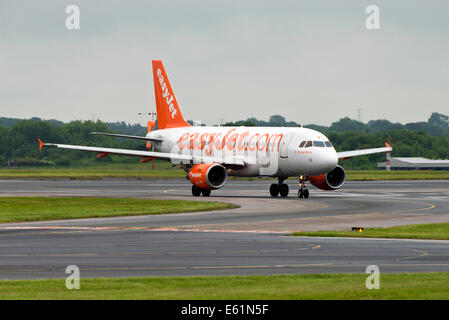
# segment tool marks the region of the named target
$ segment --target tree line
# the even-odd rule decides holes
[[[329,126],[325,126],[313,124],[303,125],[305,127],[317,130],[326,134],[333,132],[354,132],[375,133],[390,130],[400,130],[405,129],[426,132],[433,136],[445,136],[449,138],[449,116],[435,112],[433,112],[427,121],[409,123],[405,124],[398,123],[394,123],[388,120],[372,120],[367,123],[363,123],[346,117],[339,120],[333,123]],[[245,120],[241,120],[234,122],[230,122],[223,124],[226,126],[261,126],[276,127],[280,126],[285,127],[298,127],[302,125],[292,121],[287,121],[282,115],[272,115],[269,119],[269,121],[259,120],[253,117]]]
[[[104,123],[99,120],[95,121],[73,121],[69,123],[56,123],[49,121],[32,119],[18,121],[10,127],[0,125],[0,164],[12,166],[33,166],[54,165],[67,166],[73,164],[80,164],[82,160],[95,157],[95,154],[79,151],[71,151],[54,148],[43,148],[40,152],[37,137],[46,142],[93,146],[98,146],[129,149],[145,150],[145,145],[144,143],[126,139],[121,139],[103,136],[93,135],[89,132],[117,132],[112,130]],[[130,161],[130,159],[123,157],[120,161]],[[110,157],[106,157],[103,161],[111,161]]]
[[[144,136],[147,128],[138,124],[128,124],[124,122],[108,123],[100,121],[73,121],[67,124],[57,120],[43,120],[36,118],[26,120],[6,118],[0,118],[0,163],[3,167],[7,165],[20,166],[31,166],[52,165],[61,166],[78,165],[89,160],[95,161],[95,154],[87,152],[47,148],[39,152],[37,138],[47,142],[141,150],[146,150],[144,142],[103,136],[91,135],[90,131],[107,132]],[[377,147],[382,147],[387,140],[393,147],[392,157],[424,157],[434,159],[449,159],[449,117],[438,113],[432,113],[427,122],[408,123],[408,124],[393,123],[387,120],[374,120],[364,123],[347,118],[341,119],[330,126],[308,125],[304,126],[320,131],[327,135],[337,151],[341,151]],[[251,118],[230,123],[226,123],[225,126],[273,126],[296,127],[301,125],[292,121],[287,121],[281,115],[272,115],[268,122]],[[343,162],[344,167],[348,169],[377,169],[377,162],[385,161],[385,154],[374,154],[367,156],[357,157]],[[136,162],[136,159],[127,157],[116,157],[113,161],[128,162]],[[112,161],[111,156],[97,161]]]
[[[404,124],[392,122],[388,120],[374,120],[364,123],[345,117],[333,123],[329,126],[310,124],[304,126],[321,132],[329,138],[337,151],[342,151],[378,147],[383,147],[385,142],[389,142],[393,147],[392,157],[423,157],[433,159],[449,159],[449,116],[434,111],[427,121],[417,122]],[[253,117],[248,119],[225,123],[224,126],[240,126],[297,127],[302,125],[292,121],[287,121],[282,115],[272,115],[268,121],[259,120]],[[362,156],[340,162],[346,169],[377,169],[377,162],[385,161],[385,154],[372,154],[374,155]]]

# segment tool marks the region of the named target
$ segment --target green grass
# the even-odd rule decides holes
[[[156,161],[155,171],[151,169],[151,162],[142,164],[136,163],[102,162],[100,160],[87,162],[82,165],[75,165],[67,167],[32,167],[10,168],[0,168],[0,179],[15,179],[20,178],[43,179],[55,179],[59,178],[80,179],[124,178],[141,179],[145,179],[158,178],[162,179],[179,178],[184,178],[186,174],[183,170],[178,167],[171,167],[170,163],[163,161]],[[365,170],[347,170],[347,181],[393,180],[408,180],[449,179],[449,171],[392,171],[388,172],[379,170],[363,171]],[[252,178],[245,178],[251,180]]]
[[[81,270],[80,290],[68,290],[65,286],[65,279],[57,280],[24,280],[0,281],[0,299],[227,299],[268,299],[272,300],[279,299],[449,299],[449,273],[382,274],[380,278],[380,289],[367,290],[365,286],[367,274],[335,274],[244,276],[210,276],[188,277],[153,277],[110,279],[106,278],[88,279],[83,279]]]
[[[169,200],[137,199],[113,198],[87,198],[65,197],[0,197],[0,223],[9,222],[35,221],[50,220],[84,218],[107,217],[137,215],[149,215],[212,210],[232,208],[237,207],[233,205],[221,202],[199,201]]]
[[[449,223],[435,223],[431,224],[422,224],[399,226],[387,228],[368,228],[363,231],[365,232],[343,231],[327,231],[305,232],[297,232],[292,235],[295,236],[307,236],[330,237],[350,237],[373,238],[388,238],[411,239],[426,239],[449,240]]]
[[[346,172],[348,181],[362,181],[385,180],[442,180],[449,179],[449,171],[433,171],[429,170],[425,171],[417,171],[413,170],[401,171],[390,171],[390,172],[378,170],[371,170],[367,171],[361,170],[347,170]]]
[[[80,179],[124,178],[159,178],[163,179],[176,178],[184,178],[186,174],[183,170],[176,167],[172,168],[168,163],[162,162],[157,162],[155,170],[152,171],[151,162],[142,164],[138,163],[133,164],[127,163],[112,163],[96,164],[88,163],[82,166],[56,167],[32,167],[10,168],[0,168],[0,179],[32,178],[33,179],[55,179],[59,178]]]

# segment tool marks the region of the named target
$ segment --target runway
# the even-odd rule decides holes
[[[368,265],[375,264],[384,272],[449,271],[449,241],[313,238],[285,236],[290,232],[300,230],[345,229],[356,225],[365,227],[449,221],[449,181],[402,181],[348,182],[340,191],[326,192],[311,188],[311,199],[297,199],[294,180],[288,180],[291,192],[287,199],[272,199],[268,194],[269,180],[231,180],[222,190],[214,191],[211,197],[194,199],[231,202],[241,206],[237,209],[209,212],[146,216],[6,224],[0,224],[0,279],[65,278],[65,267],[71,264],[79,265],[82,277],[102,277],[251,274],[364,272]],[[190,183],[185,180],[136,180],[107,179],[103,180],[0,180],[0,196],[55,196],[147,197],[175,199],[190,199]]]

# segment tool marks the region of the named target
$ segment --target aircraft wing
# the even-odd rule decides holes
[[[386,152],[390,152],[392,151],[392,147],[387,143],[385,143],[386,147],[376,148],[366,149],[354,150],[350,151],[338,152],[337,153],[338,158],[344,160],[349,159],[355,156],[367,155],[370,154]]]
[[[39,151],[45,146],[49,146],[66,149],[85,151],[98,153],[98,158],[101,158],[110,154],[126,156],[140,157],[144,160],[153,158],[169,160],[181,163],[191,163],[195,164],[204,163],[209,163],[213,162],[225,165],[230,165],[245,166],[246,164],[242,158],[236,157],[222,159],[217,157],[199,156],[184,154],[168,153],[149,151],[131,150],[125,149],[109,148],[85,146],[72,145],[49,143],[45,143],[38,139],[39,143]]]
[[[150,141],[158,141],[156,142],[162,141],[161,139],[147,138],[147,137],[128,135],[118,134],[110,133],[94,132],[90,132],[90,134],[97,135],[109,136],[116,137],[132,139]]]

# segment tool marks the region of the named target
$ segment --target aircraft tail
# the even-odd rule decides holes
[[[155,94],[158,125],[158,129],[174,128],[179,127],[184,127],[191,126],[184,119],[182,115],[178,104],[164,68],[161,60],[152,60]]]

